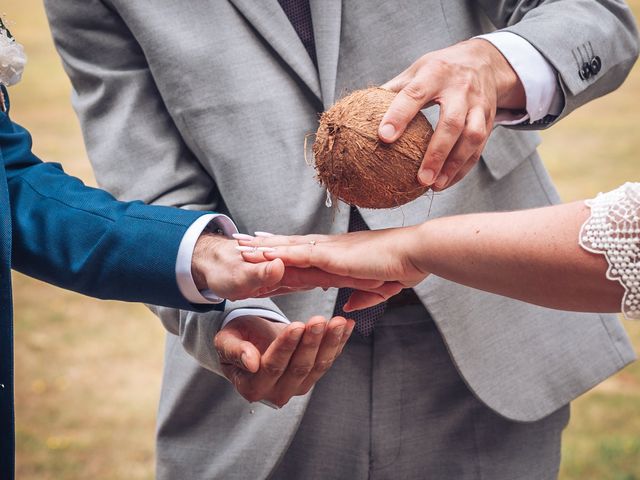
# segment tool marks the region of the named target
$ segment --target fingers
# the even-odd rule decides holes
[[[403,88],[404,88],[411,79],[411,70],[406,70],[399,75],[380,86],[380,88],[391,91],[395,92],[399,92]]]
[[[282,286],[291,287],[296,289],[313,287],[328,288],[349,288],[367,290],[380,288],[384,283],[383,281],[368,279],[358,279],[330,273],[318,268],[307,268],[287,267],[283,278],[281,282]]]
[[[319,243],[328,239],[326,235],[313,234],[307,235],[279,235],[259,236],[254,236],[243,234],[235,234],[233,236],[241,246],[249,246],[253,248],[266,248],[287,245],[301,245],[308,244],[311,242]]]
[[[233,328],[233,323],[228,326],[217,333],[214,339],[214,345],[218,353],[222,365],[231,365],[249,372],[254,373],[258,371],[260,364],[260,353],[254,345],[244,339],[240,331]]]
[[[224,372],[242,396],[250,402],[254,402],[265,399],[269,400],[274,387],[280,377],[286,370],[292,356],[296,349],[305,329],[304,324],[295,322],[288,326],[274,339],[260,359],[259,364],[259,369],[251,375],[246,372],[239,372],[233,369],[229,369]]]
[[[476,155],[481,145],[483,145],[487,137],[485,111],[481,108],[477,107],[470,110],[467,115],[465,124],[455,145],[448,157],[435,183],[436,189],[440,190],[446,188],[458,174]]]
[[[461,135],[465,125],[467,114],[467,105],[464,97],[457,97],[444,100],[441,105],[440,116],[436,128],[427,148],[422,164],[418,173],[418,179],[423,185],[444,184],[449,180],[440,172]]]
[[[254,292],[267,291],[279,285],[285,273],[285,267],[283,261],[277,257],[276,259],[269,261],[256,264],[248,264],[251,270],[257,270],[248,273],[249,277],[248,284],[249,289]]]
[[[277,405],[284,405],[292,396],[307,393],[301,391],[299,387],[307,378],[316,367],[317,355],[321,345],[326,343],[324,333],[328,326],[323,317],[314,317],[307,323],[304,334],[298,347],[292,357],[288,367],[279,379],[277,387],[277,394],[270,399]]]
[[[331,366],[342,351],[356,324],[352,321],[337,316],[327,323],[322,316],[314,317],[305,325],[297,321],[285,328],[271,343],[259,361],[259,369],[250,371],[244,368],[243,363],[237,360],[238,355],[237,351],[243,349],[229,343],[229,338],[234,339],[234,335],[220,335],[221,331],[216,338],[216,345],[221,356],[230,357],[230,361],[222,363],[223,372],[243,397],[251,402],[266,400],[279,407],[285,405],[293,396],[306,394]]]
[[[381,121],[378,131],[379,138],[386,143],[392,143],[400,137],[408,125],[421,109],[431,101],[435,92],[428,88],[429,83],[416,78],[412,81],[408,83],[398,92]]]
[[[354,329],[355,325],[355,321],[351,319],[346,319],[347,322],[341,339],[338,354],[339,355],[341,354]]]
[[[307,376],[299,385],[298,389],[302,394],[307,393],[324,374],[332,367],[334,362],[341,352],[350,335],[349,328],[353,329],[353,320],[351,325],[342,317],[333,317],[327,325],[326,331],[322,342],[318,349],[313,367]]]

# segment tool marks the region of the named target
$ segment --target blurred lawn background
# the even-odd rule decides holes
[[[159,321],[142,306],[92,300],[15,274],[17,421],[17,475],[19,479],[153,479],[154,449],[154,422],[161,377],[164,334]],[[623,87],[609,96],[589,104],[544,134],[542,155],[565,200],[582,199],[613,188],[626,181],[640,180],[640,69],[637,65]],[[12,89],[13,119],[29,128],[35,139],[35,150],[43,159],[62,163],[66,171],[95,186],[75,115],[70,105],[70,87],[52,43],[41,0],[4,1],[0,13],[6,14],[14,34],[25,46],[30,60],[22,83]],[[565,434],[561,480],[590,479],[640,480],[640,363],[631,366],[575,402],[571,422]],[[640,352],[640,324],[624,323]],[[631,0],[636,18],[640,18],[640,0]]]

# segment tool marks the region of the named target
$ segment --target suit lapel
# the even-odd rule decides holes
[[[282,59],[296,74],[320,101],[322,96],[317,70],[295,30],[284,12],[276,0],[229,0],[235,7]]]
[[[314,35],[318,65],[322,98],[325,109],[331,106],[335,100],[335,91],[341,32],[341,20],[342,0],[310,0],[310,4],[313,22]]]

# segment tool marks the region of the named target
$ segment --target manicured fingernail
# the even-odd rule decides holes
[[[275,235],[273,234],[268,232],[258,231],[257,231],[253,234],[257,237],[271,237]]]
[[[429,186],[433,184],[435,176],[435,172],[433,170],[429,169],[424,169],[426,170],[421,170],[419,174],[419,179],[422,184],[425,185]]]
[[[391,140],[395,135],[396,134],[396,130],[394,126],[393,125],[389,123],[384,123],[380,128],[379,133],[382,138],[387,140]]]
[[[259,252],[272,252],[276,251],[276,248],[270,247],[258,247],[257,250]]]
[[[298,341],[301,337],[305,329],[303,327],[294,329],[290,332],[290,336],[293,340]]]
[[[244,367],[248,369],[247,362],[247,356],[246,352],[242,352],[240,359],[241,362]]]
[[[439,175],[435,183],[436,187],[438,188],[442,188],[447,184],[448,180],[448,176],[446,174],[443,174]]]
[[[311,331],[312,333],[317,335],[323,333],[325,326],[325,324],[323,323],[319,323],[311,327]]]
[[[244,246],[236,246],[235,249],[241,252],[247,252],[254,253],[258,251],[258,248],[256,247]]]
[[[245,240],[250,241],[255,239],[256,238],[252,236],[247,234],[238,233],[234,233],[233,235],[232,233],[232,237],[237,240]]]

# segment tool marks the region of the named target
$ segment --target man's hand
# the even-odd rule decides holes
[[[237,242],[212,233],[204,233],[199,238],[195,246],[192,258],[192,275],[198,290],[210,289],[219,297],[231,300],[259,297],[265,295],[279,287],[284,274],[284,266],[281,260],[276,260],[254,265],[244,262],[242,257],[236,249]]]
[[[472,39],[422,56],[406,70],[381,87],[398,93],[382,120],[378,131],[380,139],[387,143],[392,143],[402,134],[409,123],[421,109],[436,104],[440,106],[440,118],[418,174],[419,181],[437,190],[445,189],[462,179],[478,161],[491,132],[497,108],[524,110],[526,105],[524,89],[517,75],[505,58],[490,42],[480,39]]]
[[[330,367],[341,352],[353,330],[354,322],[337,316],[327,323],[323,317],[312,317],[306,325],[298,321],[288,325],[252,316],[245,316],[233,320],[216,335],[214,342],[221,361],[223,372],[242,396],[250,402],[265,400],[279,407],[285,405],[293,396],[306,394]]]
[[[192,275],[198,290],[210,289],[219,297],[231,300],[268,297],[313,289],[317,287],[326,288],[332,287],[374,291],[387,289],[383,282],[375,279],[358,279],[328,274],[318,269],[310,268],[299,269],[293,268],[285,269],[281,259],[273,259],[257,263],[245,262],[241,253],[238,249],[238,242],[213,233],[205,233],[197,240],[192,259]],[[249,248],[253,253],[260,254],[269,249],[260,247],[255,250]],[[253,238],[246,235],[235,235],[240,238]]]

